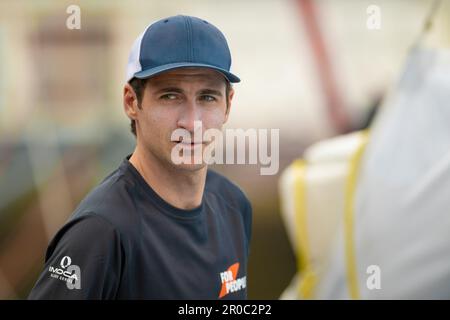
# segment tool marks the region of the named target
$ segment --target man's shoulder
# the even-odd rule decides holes
[[[72,216],[56,233],[52,238],[48,246],[46,254],[46,262],[58,247],[70,248],[74,251],[78,251],[95,242],[99,247],[106,248],[115,241],[120,240],[120,232],[112,223],[103,217],[92,212],[84,212]]]
[[[128,175],[122,170],[116,169],[104,179],[87,194],[74,211],[69,220],[72,221],[84,217],[94,215],[99,217],[108,222],[112,225],[122,230],[128,226],[132,226],[138,218],[135,212],[135,202],[132,198],[137,195],[135,185]]]
[[[106,207],[115,207],[119,202],[124,187],[123,174],[117,169],[116,169],[92,189],[90,191],[83,199],[79,204],[75,211],[75,214],[79,212],[85,212],[89,211],[96,212],[100,212],[109,209]]]
[[[205,191],[207,193],[212,193],[217,196],[224,199],[228,204],[242,209],[246,209],[251,205],[244,191],[238,185],[219,173],[213,170],[208,169]]]
[[[233,210],[227,210],[228,213],[239,213],[243,220],[247,242],[247,255],[249,252],[249,247],[252,231],[252,217],[253,213],[251,204],[244,192],[239,186],[220,174],[214,171],[209,169],[208,172],[205,191],[207,195],[212,195],[225,206],[229,206]]]

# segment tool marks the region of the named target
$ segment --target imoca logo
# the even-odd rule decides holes
[[[72,259],[68,256],[64,256],[60,262],[60,268],[51,266],[49,267],[50,277],[66,282],[68,289],[81,289],[81,272],[80,267],[76,265],[72,265]]]
[[[71,258],[68,256],[64,256],[66,257],[63,257],[60,264],[61,266],[61,268],[65,269],[67,267],[71,265]]]

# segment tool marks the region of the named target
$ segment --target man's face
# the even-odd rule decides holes
[[[171,158],[172,149],[181,142],[178,138],[173,139],[172,134],[176,129],[183,129],[189,132],[193,143],[182,145],[184,150],[189,149],[193,156],[195,149],[203,149],[208,143],[202,139],[204,130],[212,128],[221,130],[228,117],[227,99],[231,101],[233,93],[231,89],[228,97],[226,97],[226,80],[219,72],[204,68],[184,68],[165,72],[148,80],[142,96],[141,109],[136,109],[136,125],[138,141],[151,155],[155,160],[159,161],[164,165],[175,166]],[[202,164],[186,164],[176,165],[176,169],[197,170],[206,165]],[[194,121],[201,121],[202,127],[200,132],[197,127],[194,137]]]

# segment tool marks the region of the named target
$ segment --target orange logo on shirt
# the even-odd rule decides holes
[[[229,267],[226,271],[220,273],[220,277],[222,285],[220,293],[219,298],[226,296],[227,294],[235,292],[240,290],[246,288],[246,276],[237,279],[237,276],[239,268],[239,263],[237,262]]]

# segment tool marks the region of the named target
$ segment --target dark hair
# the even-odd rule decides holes
[[[138,108],[142,109],[141,105],[143,94],[145,90],[147,83],[147,79],[143,79],[133,78],[133,79],[129,81],[130,86],[132,87],[135,93],[137,98]],[[226,81],[226,89],[225,93],[227,110],[228,111],[229,106],[229,102],[228,98],[230,90],[231,90],[232,86],[230,82]],[[136,131],[136,125],[135,120],[132,119],[130,124],[131,130],[134,136],[137,136]]]
[[[144,91],[147,83],[147,79],[143,79],[133,78],[129,83],[130,85],[133,89],[136,95],[137,99],[138,108],[142,109],[141,108],[141,104]],[[136,136],[136,125],[135,120],[131,119],[131,125],[130,123],[131,131],[135,137]]]

